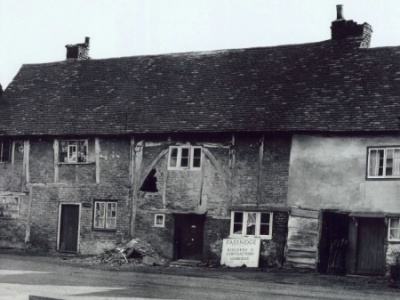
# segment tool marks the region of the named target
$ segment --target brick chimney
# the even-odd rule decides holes
[[[90,59],[89,54],[89,42],[90,38],[89,37],[85,37],[85,42],[80,44],[74,44],[76,45],[69,44],[65,46],[67,49],[66,59],[71,59],[86,60]]]
[[[352,40],[358,43],[358,47],[363,48],[369,48],[371,39],[372,31],[372,27],[368,23],[358,24],[352,20],[345,20],[343,16],[343,5],[337,5],[337,19],[332,22],[331,29],[331,34],[332,40]]]

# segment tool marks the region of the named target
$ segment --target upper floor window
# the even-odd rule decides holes
[[[183,169],[200,170],[202,162],[202,150],[200,146],[188,146],[170,146],[169,150],[168,169],[171,170],[179,170]]]
[[[64,163],[86,163],[88,160],[88,140],[59,140],[59,162]]]
[[[0,162],[10,162],[11,160],[11,149],[12,141],[9,139],[0,139]]]
[[[272,239],[272,224],[273,212],[245,212],[231,211],[231,222],[230,235],[238,237],[246,236],[255,237],[260,237],[266,239]]]
[[[376,147],[368,149],[368,178],[400,178],[400,147]]]
[[[390,218],[389,221],[389,231],[388,229],[389,237],[389,241],[400,241],[400,219],[398,218]]]

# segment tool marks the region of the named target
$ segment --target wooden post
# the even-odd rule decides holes
[[[25,242],[26,243],[30,242],[30,238],[31,220],[31,212],[32,200],[33,194],[32,196],[33,187],[31,186],[29,187],[28,202],[28,206],[26,223]]]
[[[54,151],[54,182],[57,183],[59,179],[59,140],[55,138],[53,147]]]
[[[258,161],[258,165],[257,184],[257,192],[256,201],[257,205],[258,205],[261,199],[262,194],[261,191],[261,183],[262,169],[262,165],[264,153],[264,135],[262,135],[262,137],[260,139],[259,154]]]
[[[96,180],[96,184],[99,184],[100,182],[100,145],[99,138],[96,137],[95,140],[95,164]]]
[[[24,148],[23,167],[23,172],[25,179],[25,183],[29,183],[30,182],[29,165],[30,149],[30,145],[29,140],[24,140]]]
[[[229,194],[229,196],[231,204],[233,203],[234,185],[235,176],[236,168],[236,153],[235,140],[235,136],[236,135],[232,134],[232,138],[231,145],[229,149],[229,161],[231,170]]]
[[[131,147],[133,144],[132,154],[133,168],[132,196],[131,216],[130,220],[131,220],[130,228],[131,238],[135,237],[135,230],[136,214],[138,198],[138,192],[140,181],[141,166],[142,162],[143,154],[143,141],[139,141],[136,145],[133,139],[131,141]]]

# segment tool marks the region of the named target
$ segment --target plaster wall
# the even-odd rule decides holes
[[[346,211],[375,212],[383,212],[400,213],[399,203],[400,187],[400,180],[384,180],[366,179],[367,165],[367,146],[377,146],[400,145],[400,137],[394,136],[337,137],[298,135],[294,135],[292,143],[292,149],[290,159],[288,195],[288,205],[316,209],[338,209]]]

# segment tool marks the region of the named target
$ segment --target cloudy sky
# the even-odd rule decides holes
[[[367,22],[373,26],[372,47],[400,45],[400,0],[228,0],[0,0],[0,81],[4,89],[16,74],[22,64],[41,63],[65,60],[65,44],[83,43],[86,35],[90,37],[90,56],[94,59],[137,55],[254,47],[304,43],[326,40],[330,38],[330,24],[336,17],[336,4],[344,4],[344,17],[360,23]]]

